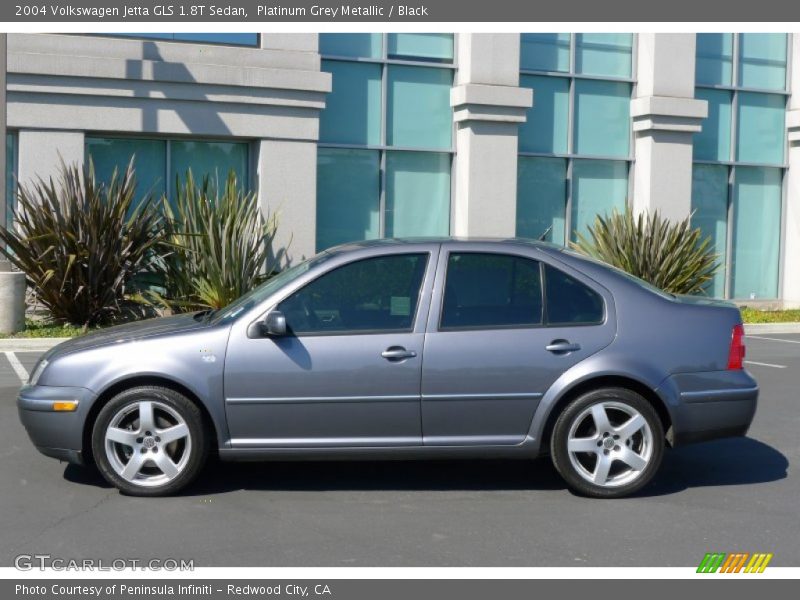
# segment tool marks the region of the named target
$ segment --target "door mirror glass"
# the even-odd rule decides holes
[[[283,313],[279,311],[271,311],[266,317],[263,323],[262,330],[265,335],[272,337],[277,337],[286,335],[287,332],[286,319]]]

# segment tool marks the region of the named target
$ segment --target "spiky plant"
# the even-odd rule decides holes
[[[52,318],[57,321],[85,327],[108,322],[121,315],[136,278],[151,271],[158,258],[157,249],[163,240],[162,216],[152,208],[150,197],[137,198],[133,159],[123,172],[115,169],[109,184],[96,182],[92,160],[82,169],[76,165],[67,166],[62,161],[58,178],[39,179],[29,185],[18,187],[14,227],[0,227],[0,250],[12,264],[25,273],[36,300],[48,309]]]
[[[230,172],[221,186],[217,178],[205,177],[199,185],[190,170],[182,181],[176,178],[176,193],[173,199],[162,198],[161,206],[166,217],[168,255],[162,263],[164,291],[158,298],[158,302],[176,312],[192,310],[222,308],[272,275],[280,261],[281,255],[271,256],[271,245],[276,233],[277,219],[274,214],[265,218],[260,208],[256,194],[241,188],[234,172]]]
[[[704,288],[719,267],[718,257],[713,251],[710,237],[703,238],[701,229],[691,227],[691,216],[677,223],[664,218],[657,211],[652,214],[641,213],[635,217],[630,210],[623,213],[614,210],[610,216],[597,216],[594,222],[588,229],[588,235],[577,234],[577,241],[571,244],[573,248],[586,255],[608,263],[644,280],[665,291],[678,294],[693,294],[704,293]]]

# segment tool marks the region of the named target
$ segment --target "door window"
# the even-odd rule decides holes
[[[604,318],[604,304],[601,296],[574,278],[550,266],[545,264],[545,284],[547,304],[547,321],[549,325],[570,324],[594,324],[601,323]]]
[[[529,259],[510,255],[481,253],[450,253],[448,261],[443,307],[439,329],[501,328],[536,326],[542,324],[542,295],[539,262]]]
[[[313,281],[280,303],[277,309],[285,315],[288,329],[296,335],[310,334],[319,335],[329,334],[397,332],[412,331],[414,323],[421,285],[428,259],[428,254],[402,254],[377,257],[356,261],[337,268]]]

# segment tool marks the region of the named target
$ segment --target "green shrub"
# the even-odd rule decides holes
[[[46,307],[54,320],[86,327],[110,321],[123,314],[135,279],[151,271],[159,257],[158,250],[163,240],[162,218],[158,211],[151,210],[151,197],[136,198],[136,184],[132,161],[123,172],[115,171],[108,185],[96,182],[92,161],[83,168],[61,164],[58,181],[39,179],[28,186],[19,186],[17,197],[16,226],[10,230],[0,226],[0,251],[18,268],[25,273],[37,301]]]
[[[218,180],[206,177],[199,186],[189,170],[183,182],[177,179],[175,199],[163,198],[161,206],[166,217],[167,240],[162,264],[163,282],[163,294],[150,293],[159,303],[177,312],[190,310],[222,308],[272,275],[280,261],[281,255],[271,256],[270,249],[276,232],[277,220],[274,215],[264,218],[255,193],[243,191],[239,186],[234,171],[230,172],[221,189]]]
[[[683,294],[693,294],[704,293],[704,287],[712,278],[718,267],[717,255],[711,250],[711,238],[702,239],[701,229],[691,227],[690,216],[679,222],[673,222],[661,217],[657,210],[653,215],[640,214],[635,217],[630,210],[621,214],[615,210],[609,217],[598,216],[589,228],[587,237],[579,233],[573,246],[577,251],[622,269],[670,293]]]

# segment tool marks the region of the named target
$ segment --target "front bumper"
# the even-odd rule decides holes
[[[753,420],[757,404],[759,389],[756,381],[744,370],[719,371],[676,374],[666,379],[656,391],[667,400],[672,423],[670,435],[672,445],[677,446],[727,437],[745,436]]]
[[[20,419],[34,445],[44,455],[72,463],[80,464],[84,462],[82,454],[84,425],[91,405],[95,398],[94,392],[85,388],[75,387],[35,386],[23,386],[18,395],[17,402]],[[78,401],[77,410],[70,412],[56,412],[51,409],[53,401]]]

